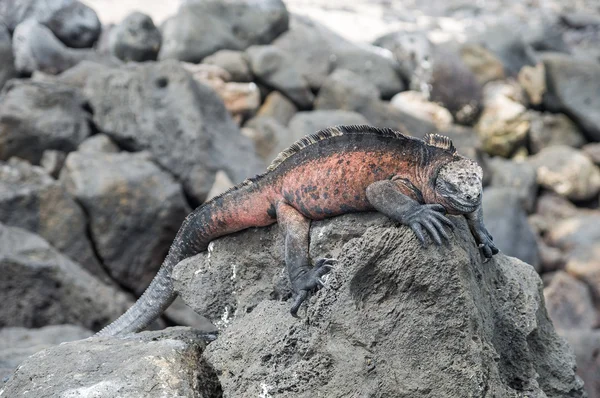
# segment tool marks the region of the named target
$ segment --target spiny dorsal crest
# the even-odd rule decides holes
[[[313,134],[305,136],[280,153],[272,162],[267,169],[267,171],[271,171],[275,169],[283,162],[291,156],[305,148],[320,141],[339,136],[353,134],[369,134],[387,137],[400,138],[409,138],[401,132],[386,128],[378,128],[367,125],[341,125],[321,130]]]
[[[456,149],[453,144],[450,138],[437,134],[432,134],[430,133],[425,135],[424,140],[428,145],[434,146],[448,151],[452,154],[456,154]]]

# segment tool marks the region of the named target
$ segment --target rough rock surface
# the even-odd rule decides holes
[[[109,322],[122,314],[131,304],[130,300],[118,290],[102,283],[77,264],[58,252],[48,242],[37,235],[16,227],[10,227],[0,224],[0,291],[0,327],[10,326],[39,327],[54,324],[70,324],[79,325],[91,330],[98,330]]]
[[[0,14],[4,23],[10,31],[14,31],[19,24],[27,20],[35,21],[48,27],[54,35],[67,46],[75,48],[91,47],[100,35],[101,29],[101,24],[94,10],[79,1],[73,0],[48,0],[44,1],[30,0],[5,0],[0,3]]]
[[[590,140],[600,141],[600,98],[597,94],[600,90],[600,66],[596,63],[572,58],[562,55],[552,55],[544,58],[546,74],[547,93],[544,100],[547,106],[554,108],[565,113],[575,121]]]
[[[207,349],[206,357],[218,372],[225,396],[256,396],[260,394],[285,397],[330,397],[367,396],[377,390],[378,396],[414,396],[423,394],[432,397],[497,395],[504,397],[535,396],[560,397],[583,397],[582,384],[574,375],[574,358],[564,341],[556,335],[543,304],[542,283],[531,266],[501,254],[485,265],[462,218],[453,218],[458,228],[448,247],[422,249],[409,228],[390,226],[383,215],[374,215],[383,222],[360,233],[340,249],[339,264],[328,278],[329,289],[322,289],[311,300],[298,321],[289,316],[289,302],[281,302],[282,255],[275,253],[276,226],[265,229],[254,229],[214,241],[212,249],[176,267],[184,297],[200,290],[188,277],[213,281],[213,292],[226,292],[219,299],[237,302],[237,308],[222,312],[224,331]],[[358,216],[350,215],[321,222],[331,226],[327,229],[312,229],[311,238],[328,242],[327,233],[342,234],[349,218]],[[318,258],[335,249],[312,246],[311,258]],[[244,255],[231,262],[231,250],[240,250],[242,241],[247,243]],[[215,283],[214,272],[229,276]],[[261,257],[262,250],[247,250],[254,246],[267,249]],[[236,286],[235,291],[226,288],[228,282]],[[217,268],[221,261],[231,266]]]
[[[175,61],[164,61],[159,63],[132,64],[118,68],[107,68],[87,63],[60,77],[65,80],[84,85],[84,93],[88,98],[94,111],[94,121],[99,128],[121,146],[134,151],[147,150],[151,152],[158,163],[177,177],[183,184],[185,191],[197,204],[202,203],[212,185],[212,179],[216,170],[225,170],[235,184],[248,177],[262,172],[264,165],[252,149],[252,142],[247,138],[243,137],[216,93],[207,86],[198,83]]]
[[[166,397],[214,398],[222,396],[218,380],[214,371],[201,356],[205,346],[200,333],[188,328],[179,327],[156,332],[145,332],[120,338],[94,338],[62,344],[37,353],[22,363],[12,377],[0,391],[0,395],[11,397],[23,396],[27,394],[38,397],[58,396],[63,397],[94,397],[101,398],[124,397],[147,397],[151,398]]]
[[[138,12],[134,12],[126,17],[122,22],[111,29],[109,33],[108,42],[108,48],[111,54],[126,62],[132,61],[141,62],[145,61],[156,60],[161,46],[162,37],[160,32],[148,15]]]
[[[600,169],[586,156],[576,149],[562,145],[560,146],[554,146],[545,148],[537,154],[528,158],[528,162],[536,168],[538,184],[572,200],[586,200],[594,198],[600,190]]]
[[[77,340],[86,338],[92,335],[92,332],[79,326],[69,325],[52,325],[34,329],[30,329],[19,327],[9,327],[0,329],[0,383],[8,379],[20,363],[28,357],[42,350],[64,342]]]
[[[48,175],[41,168],[31,165],[27,162],[15,158],[5,163],[0,161],[0,221],[8,226],[19,227],[40,235],[57,249],[81,265],[91,273],[105,281],[109,280],[108,276],[95,254],[94,249],[87,233],[88,221],[84,212],[80,206],[68,192],[63,185]]]
[[[0,96],[0,159],[5,160],[13,156],[26,159],[33,163],[39,163],[44,150],[51,149],[61,150],[66,152],[74,150],[91,132],[88,122],[89,114],[84,110],[85,99],[78,90],[72,88],[62,84],[13,80],[5,86]]]
[[[140,295],[155,275],[165,256],[184,218],[190,211],[186,203],[181,186],[173,177],[154,164],[149,153],[145,152],[131,154],[126,152],[113,154],[107,153],[72,152],[67,158],[60,177],[66,188],[80,203],[89,217],[91,238],[95,243],[96,250],[110,275],[121,284]]]
[[[158,59],[177,59],[183,61],[196,63],[200,62],[203,58],[223,49],[238,50],[243,50],[252,45],[268,44],[279,35],[288,29],[289,19],[288,13],[284,3],[280,0],[236,0],[228,1],[225,6],[220,0],[199,1],[186,2],[181,6],[177,14],[162,25],[163,43]]]
[[[540,263],[539,258],[539,254],[535,235],[528,223],[527,215],[522,206],[522,199],[518,190],[508,187],[491,187],[484,190],[483,213],[487,228],[494,238],[494,241],[500,250],[507,255],[516,257],[538,268]]]

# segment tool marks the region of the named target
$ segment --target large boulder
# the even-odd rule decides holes
[[[10,33],[7,28],[0,23],[0,59],[4,60],[0,66],[0,91],[8,80],[16,76],[16,71],[14,65],[14,60],[12,46],[12,39]]]
[[[93,338],[61,344],[38,353],[23,362],[12,377],[0,391],[0,395],[15,397],[30,394],[34,396],[86,397],[108,398],[117,397],[147,397],[151,398],[168,397],[212,398],[222,397],[220,385],[214,370],[201,356],[205,346],[202,334],[189,328],[178,327],[156,332],[146,332],[119,338]]]
[[[50,74],[58,74],[72,67],[82,61],[87,60],[110,63],[112,61],[99,54],[94,50],[86,48],[77,49],[69,48],[55,36],[48,27],[32,19],[30,19],[18,24],[13,34],[13,48],[15,68],[21,73],[28,74],[38,71]]]
[[[585,61],[567,56],[554,54],[555,55],[544,57],[544,64],[546,72],[547,93],[544,98],[546,105],[568,115],[575,121],[590,140],[595,141],[600,141],[600,98],[597,94],[600,90],[600,65],[596,62]]]
[[[166,20],[162,26],[163,44],[158,59],[177,59],[183,61],[197,63],[206,57],[220,50],[226,49],[235,50],[243,50],[252,45],[269,44],[279,35],[288,29],[289,15],[284,3],[280,0],[260,0],[256,1],[242,0],[229,1],[225,4],[218,0],[184,2],[180,7],[176,15]]]
[[[111,29],[108,34],[108,49],[112,55],[126,62],[132,61],[139,62],[156,60],[161,46],[162,37],[160,32],[148,15],[138,12],[133,12],[126,17],[123,21]]]
[[[0,224],[0,292],[0,327],[19,326],[32,328],[55,324],[69,324],[78,325],[91,330],[98,330],[112,320],[120,316],[132,303],[125,294],[113,287],[102,283],[77,264],[58,252],[48,242],[37,235],[16,227],[10,227]]]
[[[266,45],[264,46],[253,46],[247,49],[246,52],[252,72],[258,81],[273,89],[278,90],[289,98],[300,108],[306,109],[311,107],[314,97],[307,82],[304,78],[294,67],[294,59],[273,45]]]
[[[5,86],[0,96],[0,159],[5,160],[13,156],[26,159],[33,163],[39,163],[45,149],[53,149],[69,152],[91,134],[89,123],[90,114],[84,109],[86,103],[85,98],[78,90],[63,84],[38,82],[22,80],[13,80]]]
[[[285,397],[344,396],[368,396],[376,391],[379,396],[400,396],[459,397],[493,395],[505,397],[536,396],[557,397],[584,397],[582,382],[574,375],[575,360],[564,340],[557,335],[544,307],[541,280],[531,266],[501,254],[484,265],[463,217],[452,218],[457,228],[448,246],[423,248],[409,228],[390,225],[386,217],[377,215],[382,223],[370,227],[354,214],[314,223],[310,238],[337,242],[352,218],[359,236],[345,243],[339,252],[339,262],[327,279],[328,289],[322,289],[309,300],[298,321],[289,315],[291,300],[281,302],[280,281],[285,278],[277,228],[251,230],[216,240],[210,250],[176,267],[176,275],[194,275],[195,280],[212,281],[212,294],[236,304],[236,308],[220,306],[223,330],[218,340],[208,346],[205,356],[215,368],[226,396],[256,396],[269,394]],[[200,291],[197,285],[188,281],[177,286],[184,298]],[[329,246],[311,245],[311,258],[318,258],[336,250]],[[239,255],[231,262],[230,251],[243,248],[243,253],[252,255],[252,260]],[[215,280],[215,272],[228,277]],[[327,230],[316,226],[330,224]],[[228,290],[226,283],[236,288]]]
[[[0,384],[7,380],[21,362],[22,362],[28,357],[42,350],[46,349],[64,342],[78,340],[86,338],[90,336],[92,332],[79,326],[69,325],[52,325],[35,329],[31,329],[20,327],[9,327],[0,329]]]
[[[19,227],[40,235],[58,250],[83,266],[86,270],[106,282],[110,280],[103,267],[94,253],[94,247],[88,237],[88,221],[84,212],[80,206],[66,190],[63,185],[51,177],[39,167],[32,166],[28,162],[12,158],[9,162],[0,162],[0,221],[8,226]]]
[[[110,275],[121,284],[140,295],[153,278],[161,264],[184,218],[190,211],[186,203],[181,186],[171,175],[162,170],[154,163],[147,152],[135,153],[110,153],[72,152],[67,158],[60,178],[68,190],[80,203],[89,217],[91,239],[94,241],[96,250]]]
[[[0,16],[10,31],[14,31],[19,24],[27,20],[38,22],[51,30],[52,34],[69,47],[78,48],[91,47],[101,34],[101,24],[93,9],[77,0],[50,0],[46,1],[28,0],[5,0],[0,3]]]
[[[61,76],[62,80],[81,86],[94,112],[94,121],[98,128],[124,148],[135,151],[147,150],[151,152],[158,163],[182,182],[185,190],[195,205],[203,202],[212,185],[215,171],[225,170],[233,181],[237,183],[248,177],[262,172],[264,165],[255,153],[250,140],[242,135],[219,97],[211,88],[199,83],[176,61],[164,61],[157,63],[130,64],[119,68],[109,68],[89,63],[82,64]]]

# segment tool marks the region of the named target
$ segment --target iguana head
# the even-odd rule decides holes
[[[436,194],[448,211],[450,213],[466,214],[475,211],[481,203],[482,197],[482,179],[483,173],[481,167],[475,162],[469,159],[463,158],[461,159],[452,161],[442,166],[438,174],[435,184]]]

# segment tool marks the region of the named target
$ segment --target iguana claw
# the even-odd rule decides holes
[[[309,293],[321,287],[325,287],[325,284],[321,277],[330,272],[333,267],[332,265],[338,261],[332,258],[321,258],[315,262],[315,266],[300,275],[294,280],[292,282],[292,288],[296,295],[290,312],[292,316],[297,317],[297,312],[302,304],[308,297]]]

